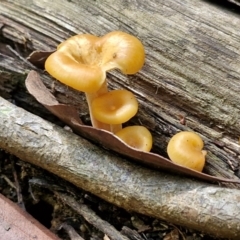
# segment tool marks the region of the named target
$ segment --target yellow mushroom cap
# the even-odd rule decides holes
[[[98,43],[101,49],[102,60],[102,64],[104,69],[108,70],[116,68],[121,70],[125,74],[134,74],[139,71],[142,67],[144,63],[145,59],[145,54],[144,47],[140,40],[133,36],[124,32],[119,31],[115,31],[107,34],[100,39]]]
[[[126,127],[120,130],[116,133],[115,134],[127,144],[130,146],[139,150],[148,152],[151,150],[152,146],[152,136],[148,129],[142,126],[129,126],[131,127]]]
[[[61,82],[77,90],[89,93],[92,93],[98,91],[106,79],[106,71],[116,68],[120,69],[124,74],[133,74],[140,70],[144,63],[145,54],[143,45],[137,38],[121,31],[114,31],[102,37],[98,37],[88,34],[80,34],[72,37],[60,44],[55,52],[48,57],[45,63],[45,68],[47,72]]]
[[[88,93],[95,92],[99,89],[104,82],[106,78],[106,74],[104,70],[94,61],[94,56],[99,55],[93,46],[99,38],[89,34],[80,34],[82,35],[77,35],[70,38],[65,41],[58,46],[57,50],[48,57],[45,63],[45,68],[48,73],[61,82],[79,91],[88,92]]]
[[[95,98],[92,102],[92,113],[93,115],[98,121],[109,124],[120,124],[126,122],[136,114],[138,110],[138,104],[137,100],[133,94],[129,91],[125,90],[114,90],[99,96]]]
[[[197,171],[202,171],[205,164],[205,161],[206,151],[202,150],[204,145],[204,144],[200,136],[193,132],[183,131],[174,135],[170,140],[167,147],[167,152],[169,157],[173,162],[183,166],[186,167],[190,168]]]

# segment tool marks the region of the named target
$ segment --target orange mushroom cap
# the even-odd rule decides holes
[[[133,74],[140,70],[144,63],[145,54],[143,45],[137,38],[126,33],[117,31],[107,34],[102,37],[98,37],[88,34],[80,34],[72,37],[60,44],[55,52],[48,57],[45,63],[46,71],[51,75],[63,83],[77,90],[90,93],[98,91],[105,80],[106,76],[106,71],[116,68],[120,69],[124,74]]]
[[[151,151],[153,139],[152,141],[152,136],[148,129],[142,126],[131,126],[122,129],[116,133],[115,134],[127,144],[130,146],[139,150],[148,152]]]
[[[197,171],[202,171],[205,164],[205,161],[206,151],[202,150],[204,145],[204,144],[200,136],[193,132],[183,131],[174,135],[170,140],[167,147],[167,152],[169,157],[173,162],[183,166],[186,167],[190,168]]]
[[[99,96],[95,98],[92,102],[92,113],[93,115],[98,121],[109,124],[120,124],[126,122],[136,114],[138,110],[138,103],[134,95],[130,92],[126,90],[114,90]]]
[[[144,63],[145,59],[145,53],[144,48],[140,40],[133,36],[124,32],[119,31],[115,31],[107,34],[101,38],[100,38],[98,43],[100,47],[101,51],[101,56],[103,68],[107,71],[116,68],[121,70],[125,74],[134,74],[138,72],[142,67]]]

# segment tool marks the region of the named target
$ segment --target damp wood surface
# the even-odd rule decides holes
[[[132,124],[143,124],[154,134],[154,151],[166,156],[166,147],[170,137],[175,133],[181,130],[192,130],[197,132],[202,136],[205,143],[205,148],[208,152],[205,172],[217,176],[221,176],[229,178],[237,178],[240,158],[240,146],[238,142],[240,134],[240,100],[240,67],[240,34],[239,30],[240,22],[240,10],[234,5],[218,5],[213,1],[193,1],[189,0],[179,1],[114,1],[110,0],[82,1],[70,1],[62,0],[48,1],[26,0],[0,0],[0,96],[9,99],[14,99],[17,105],[53,122],[58,121],[41,106],[35,102],[25,89],[24,80],[28,72],[34,68],[5,46],[9,44],[20,56],[26,57],[32,50],[53,51],[60,42],[77,33],[89,33],[100,36],[114,30],[122,30],[137,36],[144,44],[146,51],[146,61],[142,70],[134,76],[125,76],[116,70],[108,74],[110,88],[114,89],[125,88],[133,92],[140,102],[140,110],[136,117],[132,120]],[[43,71],[39,70],[42,79],[49,89],[54,89],[54,93],[59,102],[73,105],[77,107],[81,106],[81,114],[84,118],[87,114],[84,96],[54,81]]]

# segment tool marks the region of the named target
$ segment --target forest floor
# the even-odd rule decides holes
[[[23,208],[50,230],[58,235],[61,239],[68,240],[77,240],[78,235],[87,240],[103,240],[105,233],[100,230],[99,219],[105,220],[105,223],[113,226],[120,232],[127,235],[129,239],[140,240],[188,240],[217,239],[194,230],[184,228],[164,221],[124,210],[113,205],[91,194],[80,189],[52,174],[44,170],[23,161],[9,154],[0,149],[0,192]],[[78,204],[83,204],[87,209],[86,215],[83,216],[74,209],[68,206],[68,202],[59,197],[58,193],[64,193],[73,199],[77,200]],[[73,238],[72,232],[76,232]],[[91,213],[95,213],[93,218]],[[90,217],[92,220],[88,222]]]
[[[111,225],[124,234],[131,240],[191,240],[218,239],[211,236],[167,222],[157,219],[131,212],[115,206],[93,195],[78,188],[66,181],[40,168],[27,163],[0,149],[0,193],[1,193],[24,209],[45,226],[64,240],[77,240],[77,234],[74,238],[70,235],[74,231],[85,240],[100,240],[105,239],[105,232],[99,230],[99,219],[105,220],[105,222]],[[68,206],[68,203],[59,197],[58,193],[64,193],[76,200],[81,204],[85,205],[89,211],[86,215],[91,215],[93,211],[96,214],[91,223],[74,209]]]

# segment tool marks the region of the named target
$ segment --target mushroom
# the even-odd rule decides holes
[[[202,171],[205,164],[205,157],[207,153],[203,148],[204,144],[200,136],[193,132],[183,131],[174,135],[170,140],[167,147],[167,152],[170,159],[175,163],[183,166],[200,172]]]
[[[149,152],[151,150],[152,146],[152,136],[148,129],[142,126],[130,126],[122,129],[115,133],[115,135],[125,142],[128,145],[138,150]]]
[[[138,109],[138,104],[137,100],[133,94],[129,91],[125,90],[114,90],[107,93],[101,95],[95,98],[92,102],[91,109],[92,107],[92,114],[94,118],[103,123],[110,124],[112,127],[112,132],[114,133],[119,130],[121,129],[121,124],[126,122],[130,119],[137,113]]]
[[[45,68],[48,73],[61,82],[79,91],[85,92],[89,108],[90,115],[93,127],[105,129],[110,131],[111,127],[109,124],[103,123],[96,119],[95,118],[92,113],[92,103],[94,99],[108,92],[106,77],[106,71],[114,69],[120,69],[125,74],[134,74],[142,68],[145,57],[144,48],[141,42],[135,37],[129,34],[119,31],[114,31],[102,37],[98,37],[88,34],[80,34],[72,37],[60,44],[57,48],[57,50],[48,57],[45,63]]]

